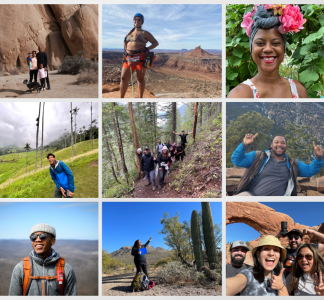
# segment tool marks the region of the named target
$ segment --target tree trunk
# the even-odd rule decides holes
[[[42,137],[41,152],[41,167],[42,169],[43,154],[43,140],[44,124],[44,112],[45,102],[43,102],[43,107],[42,122]]]
[[[119,173],[119,167],[116,155],[115,154],[112,146],[111,143],[108,143],[111,151],[111,152],[113,155],[113,156],[116,166],[117,173]],[[108,142],[110,141],[108,140],[112,140],[111,135],[110,137],[110,132],[108,131],[106,131],[107,133]]]
[[[153,109],[154,107],[154,103],[149,102],[150,118],[150,122],[154,127],[154,119],[155,121]],[[154,130],[152,130],[151,133],[151,146],[153,150],[154,144]],[[152,109],[152,105],[153,103],[153,107]]]
[[[35,172],[37,169],[37,164],[38,148],[38,142],[39,126],[40,115],[41,109],[41,101],[39,104],[39,112],[37,120],[37,124],[35,125],[37,125],[36,138],[36,157],[35,168]]]
[[[207,102],[206,104],[206,108],[207,112],[206,110],[207,122],[210,118],[211,114],[210,110],[211,102]]]
[[[172,133],[171,138],[172,143],[174,143],[176,140],[176,135],[172,132],[174,131],[175,133],[176,129],[176,125],[177,113],[177,104],[176,102],[172,102],[172,111],[171,124],[172,128],[171,129]]]
[[[93,139],[92,126],[92,101],[91,103],[91,133],[92,147],[92,151],[93,149]]]
[[[201,128],[203,121],[203,107],[202,103],[199,103],[199,124]]]
[[[70,110],[71,116],[71,143],[72,155],[72,159],[73,157],[73,122],[72,107],[72,101],[71,104],[71,112]]]
[[[103,125],[103,129],[105,136],[105,141],[107,150],[107,154],[108,160],[110,164],[114,178],[115,178],[116,182],[120,184],[120,182],[118,180],[114,167],[112,160],[110,151],[109,142],[107,136],[107,132],[105,127]]]
[[[137,167],[140,177],[140,159],[138,155],[137,154],[137,149],[140,148],[140,144],[139,144],[137,132],[135,120],[134,115],[133,106],[132,102],[128,102],[129,113],[133,137],[133,144],[134,146],[137,163]]]
[[[152,150],[152,153],[154,153],[153,150],[155,151],[155,144],[157,141],[157,133],[156,129],[157,125],[157,107],[155,102],[153,102],[154,114],[154,142]]]
[[[193,138],[195,141],[196,129],[197,124],[198,110],[198,102],[195,102],[194,111],[194,118],[193,133]]]
[[[123,148],[122,139],[120,133],[119,123],[118,120],[118,116],[115,110],[115,107],[116,103],[114,102],[112,102],[112,117],[114,125],[115,133],[116,133],[117,141],[121,158],[123,169],[123,170],[127,184],[129,184],[128,179],[128,172],[124,156],[124,152]]]
[[[218,107],[218,114],[221,113],[222,113],[222,103],[220,102],[217,103]]]

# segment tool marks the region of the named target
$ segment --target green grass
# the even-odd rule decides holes
[[[12,179],[16,178],[26,173],[26,153],[14,153],[0,156],[0,184]],[[77,149],[76,154],[77,156],[88,152],[92,150],[92,145],[90,140],[77,143],[76,148]],[[71,158],[72,154],[71,146],[67,148],[54,152],[56,159],[64,161]],[[32,152],[28,152],[27,161],[27,172],[35,171],[35,151],[30,151]],[[43,152],[43,167],[49,165],[48,161],[46,157],[48,153],[53,151],[45,150]],[[40,156],[42,152],[38,151],[38,169],[41,165],[41,161]],[[94,149],[98,149],[98,139],[94,139]],[[15,159],[14,162],[2,162],[7,161]]]
[[[9,185],[1,189],[0,190],[0,198],[53,198],[54,194],[55,185],[51,178],[49,168],[46,169],[15,181]],[[74,198],[98,198],[98,153],[93,153],[93,154],[84,156],[67,163],[68,166],[73,173],[76,187],[75,191]],[[61,156],[56,158],[61,159]]]

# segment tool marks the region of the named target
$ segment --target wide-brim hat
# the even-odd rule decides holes
[[[260,239],[260,240],[257,247],[254,247],[252,250],[252,256],[254,256],[259,247],[266,246],[266,245],[275,246],[279,248],[280,248],[280,261],[282,262],[285,260],[286,256],[286,250],[281,244],[279,240],[279,239],[272,235],[267,235]]]

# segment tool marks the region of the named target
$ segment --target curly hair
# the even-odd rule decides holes
[[[291,274],[291,288],[293,292],[296,292],[298,288],[299,281],[300,279],[305,282],[304,273],[299,265],[298,260],[297,258],[302,248],[309,248],[310,250],[313,254],[313,265],[310,271],[310,275],[313,281],[316,282],[314,273],[315,274],[320,272],[324,273],[324,260],[319,251],[314,245],[309,243],[305,243],[299,247],[296,255],[296,259],[294,260],[290,274]]]

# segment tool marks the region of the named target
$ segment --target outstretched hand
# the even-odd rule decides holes
[[[152,238],[152,236],[150,236],[150,241]]]
[[[315,278],[316,282],[315,291],[317,295],[324,296],[324,285],[322,279],[322,272],[319,272],[319,277],[317,272],[316,274],[315,272]]]
[[[323,154],[323,148],[318,145],[315,145],[315,143],[313,140],[314,151],[316,156],[322,156]]]
[[[250,134],[246,134],[243,140],[243,143],[246,145],[252,144],[254,141],[254,140],[258,135],[258,133],[254,134],[256,135]]]
[[[284,284],[282,279],[283,273],[285,269],[283,268],[280,272],[278,276],[274,275],[271,276],[270,285],[271,283],[271,288],[277,290],[281,290],[283,288]]]

